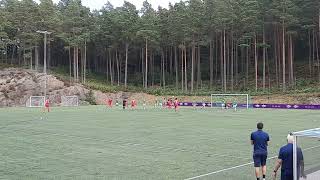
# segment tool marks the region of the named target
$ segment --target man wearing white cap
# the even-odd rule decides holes
[[[292,180],[294,179],[293,166],[293,146],[294,138],[290,133],[287,137],[288,144],[282,147],[280,150],[278,158],[273,174],[274,179],[276,179],[278,169],[281,167],[281,180]],[[297,147],[297,177],[306,177],[304,171],[304,165],[303,154],[301,148]]]

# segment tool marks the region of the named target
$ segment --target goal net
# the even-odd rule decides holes
[[[302,131],[294,133],[293,134],[294,138],[293,149],[293,162],[294,176],[294,180],[318,180],[320,176],[320,155],[319,157],[320,151],[320,128],[316,129],[314,129]]]
[[[64,106],[72,107],[75,106],[79,106],[79,100],[78,96],[62,96],[61,99],[61,105]]]
[[[29,107],[44,107],[45,101],[45,96],[31,96],[27,102],[26,101],[26,106]]]
[[[228,105],[231,106],[234,104],[237,104],[237,107],[242,108],[249,108],[249,95],[247,94],[211,94],[211,107],[215,107],[222,108],[228,106]]]

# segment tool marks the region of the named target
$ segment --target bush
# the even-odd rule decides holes
[[[85,101],[89,103],[91,105],[97,105],[95,99],[93,95],[93,91],[91,89],[87,95],[86,93],[86,97]]]

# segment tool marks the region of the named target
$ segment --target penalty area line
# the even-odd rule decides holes
[[[197,179],[211,175],[217,174],[220,173],[231,170],[238,168],[244,167],[250,165],[254,164],[254,162],[250,162],[248,163],[243,164],[236,166],[232,167],[223,169],[216,171],[205,174],[204,174],[197,176],[189,178],[183,179],[186,180],[192,180]],[[319,148],[320,146],[319,144],[318,146],[316,146],[304,149],[304,151],[313,150],[311,149]],[[279,156],[274,156],[269,158],[266,160],[271,160],[276,158]]]

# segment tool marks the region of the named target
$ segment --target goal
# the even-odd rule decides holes
[[[320,141],[319,143],[320,137],[320,128],[316,128],[318,129],[312,129],[298,132],[292,133],[294,139],[293,146],[293,164],[294,176],[294,180],[318,180],[320,176]]]
[[[27,100],[26,105],[28,107],[44,107],[45,101],[45,96],[30,96],[29,100]]]
[[[249,108],[249,95],[247,94],[211,94],[211,107],[221,107],[227,104],[237,103],[239,108]]]
[[[61,99],[61,106],[65,106],[70,107],[79,106],[79,100],[78,96],[62,96]]]

